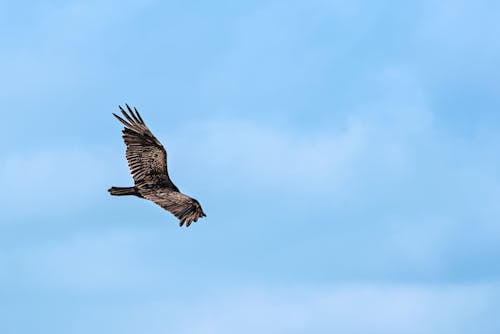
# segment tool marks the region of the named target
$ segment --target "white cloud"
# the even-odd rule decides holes
[[[307,332],[324,333],[340,332],[347,333],[468,333],[468,326],[473,326],[478,321],[483,321],[482,326],[496,320],[482,317],[482,313],[497,306],[496,297],[499,291],[496,287],[451,287],[437,288],[421,286],[385,287],[361,285],[343,287],[333,287],[324,289],[298,290],[300,296],[296,297],[294,293],[257,292],[224,301],[221,308],[213,312],[211,303],[207,302],[202,321],[186,332],[197,333],[206,333],[205,329],[209,328],[210,333],[238,332],[243,333],[288,333],[292,332],[301,333]]]
[[[33,216],[42,218],[49,214],[53,215],[88,206],[92,199],[96,197],[96,193],[105,194],[106,189],[104,180],[110,177],[113,172],[105,153],[99,150],[91,152],[78,148],[62,148],[58,149],[47,149],[36,152],[19,152],[6,157],[0,169],[0,179],[3,189],[0,198],[6,207],[1,213],[6,216],[6,220],[13,216],[18,217]]]
[[[347,121],[341,126],[332,124],[329,130],[310,131],[253,121],[231,120],[217,120],[188,126],[171,135],[168,144],[172,174],[185,178],[195,178],[197,183],[219,180],[218,186],[234,190],[244,185],[246,189],[287,192],[298,190],[337,199],[337,190],[346,195],[364,198],[369,194],[378,196],[372,199],[383,203],[408,199],[408,204],[415,208],[417,203],[425,205],[428,200],[432,211],[442,202],[441,209],[450,213],[450,198],[465,204],[469,196],[465,191],[476,192],[480,198],[486,189],[489,194],[497,198],[499,183],[491,164],[499,165],[500,161],[494,158],[495,144],[500,138],[479,132],[467,142],[447,131],[427,101],[428,96],[414,73],[410,69],[390,68],[374,74],[373,83],[384,94],[352,111]],[[161,131],[156,130],[157,136],[161,138]]]
[[[392,333],[425,334],[470,333],[495,334],[500,325],[495,313],[499,306],[498,299],[500,292],[498,285],[474,285],[470,286],[454,285],[445,286],[405,285],[349,285],[314,287],[302,286],[261,287],[230,289],[224,288],[208,296],[195,298],[189,303],[183,300],[161,299],[155,298],[154,302],[136,304],[131,308],[114,315],[112,319],[101,318],[98,323],[81,323],[80,332],[94,331],[96,325],[107,330],[119,330],[124,333],[133,332],[138,329],[150,333],[210,334],[241,333],[345,333],[353,334],[370,333],[388,334]]]
[[[170,142],[170,159],[172,171],[187,169],[195,175],[197,169],[204,176],[219,175],[223,182],[234,186],[245,184],[245,187],[261,189],[266,188],[270,189],[283,186],[288,189],[294,187],[303,187],[314,189],[339,180],[347,167],[357,158],[365,139],[364,129],[358,124],[353,124],[345,132],[312,134],[301,134],[290,130],[274,129],[262,124],[237,121],[224,121],[201,124],[180,131]],[[190,133],[197,133],[196,139],[192,139]],[[201,160],[203,165],[196,164]]]
[[[411,73],[392,68],[374,78],[388,94],[368,107],[355,110],[342,126],[332,126],[331,130],[310,131],[246,120],[217,120],[189,124],[179,129],[160,129],[161,123],[149,125],[168,150],[170,175],[183,191],[213,205],[210,217],[220,226],[232,224],[231,217],[241,216],[241,206],[252,206],[242,219],[253,223],[247,240],[257,239],[263,227],[273,234],[282,227],[279,222],[268,228],[269,221],[278,215],[297,230],[315,225],[325,233],[303,232],[304,238],[293,237],[282,245],[291,254],[303,260],[317,251],[324,251],[321,260],[346,268],[348,278],[359,277],[360,273],[368,273],[382,279],[397,277],[410,281],[414,279],[447,280],[463,268],[475,268],[467,278],[497,275],[495,266],[483,270],[470,258],[479,258],[482,249],[491,255],[497,250],[499,208],[495,201],[500,195],[500,185],[495,166],[499,165],[494,143],[499,137],[483,137],[482,132],[468,142],[440,130],[440,125],[426,105],[424,93]],[[8,157],[0,170],[0,179],[4,185],[3,200],[7,208],[1,213],[8,216],[45,216],[45,221],[61,211],[76,212],[80,209],[90,210],[107,195],[106,190],[109,185],[128,185],[130,181],[122,146],[103,150],[93,148],[53,150],[49,149],[33,154],[18,154]],[[328,253],[349,252],[346,258],[328,259]],[[152,214],[167,214],[140,203],[136,203]],[[476,235],[482,242],[465,254]],[[123,182],[113,181],[118,170]],[[402,92],[415,92],[398,99]],[[359,250],[359,241],[365,246]],[[318,269],[319,263],[310,266]]]
[[[109,292],[129,288],[138,283],[147,284],[152,277],[140,258],[140,249],[137,245],[143,234],[140,230],[126,231],[103,231],[99,235],[83,233],[62,241],[36,245],[36,249],[28,248],[16,254],[16,258],[20,260],[23,266],[22,271],[37,282],[32,285],[40,290],[49,290],[85,292],[92,292],[105,291]]]
[[[119,1],[73,1],[55,4],[49,3],[34,4],[21,8],[27,11],[33,18],[29,20],[22,20],[23,25],[8,27],[13,31],[13,35],[19,37],[6,41],[4,47],[5,51],[0,54],[0,71],[4,79],[0,84],[0,96],[8,101],[14,98],[18,104],[38,100],[42,97],[52,96],[55,91],[57,98],[63,93],[72,92],[80,86],[88,75],[93,73],[99,65],[94,56],[94,48],[99,47],[101,38],[107,33],[107,29],[150,0]],[[11,15],[16,15],[20,8],[13,7]]]
[[[99,229],[79,228],[76,234],[74,228],[67,233],[68,228],[62,228],[62,232],[50,227],[46,227],[50,235],[40,235],[33,237],[26,235],[21,235],[13,248],[8,246],[9,241],[4,242],[8,244],[0,253],[0,266],[3,270],[4,275],[0,278],[0,282],[3,287],[9,287],[9,293],[22,293],[27,290],[35,293],[56,292],[60,294],[72,293],[79,295],[102,293],[113,293],[143,291],[153,283],[157,287],[159,283],[150,265],[151,259],[143,253],[152,239],[152,232],[140,228],[124,229],[111,229],[104,219]]]

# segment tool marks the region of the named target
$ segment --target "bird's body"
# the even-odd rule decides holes
[[[126,156],[135,183],[134,187],[113,187],[108,190],[111,195],[119,196],[132,195],[147,199],[152,201],[173,214],[180,220],[180,227],[185,223],[188,228],[192,222],[196,222],[201,217],[206,216],[197,200],[181,193],[169,178],[167,166],[167,153],[162,145],[150,131],[135,108],[132,110],[127,104],[128,114],[121,106],[120,109],[125,119],[115,114],[113,114],[125,127],[123,131],[123,138],[127,147]]]

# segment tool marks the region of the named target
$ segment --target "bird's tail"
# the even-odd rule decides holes
[[[108,191],[111,195],[118,196],[135,195],[139,195],[135,187],[111,187]]]

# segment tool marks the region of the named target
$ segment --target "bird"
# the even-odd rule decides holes
[[[124,126],[122,137],[126,146],[126,157],[135,185],[131,187],[112,187],[107,191],[114,196],[136,196],[153,202],[174,215],[179,219],[179,224],[181,228],[184,224],[188,227],[199,219],[207,216],[197,200],[182,193],[169,177],[167,166],[167,152],[163,146],[150,130],[135,107],[133,111],[126,103],[127,112],[119,105],[123,118],[114,113],[113,114]]]

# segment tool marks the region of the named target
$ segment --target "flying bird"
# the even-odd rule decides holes
[[[132,187],[112,187],[108,190],[111,195],[120,196],[131,195],[150,200],[175,215],[180,221],[179,225],[188,227],[199,219],[206,216],[199,202],[195,199],[181,193],[177,186],[170,180],[167,168],[167,152],[163,146],[151,132],[136,109],[132,110],[127,104],[128,113],[119,105],[120,110],[124,118],[112,113],[125,127],[122,132],[124,141],[126,145],[126,156],[128,163],[135,185]]]

